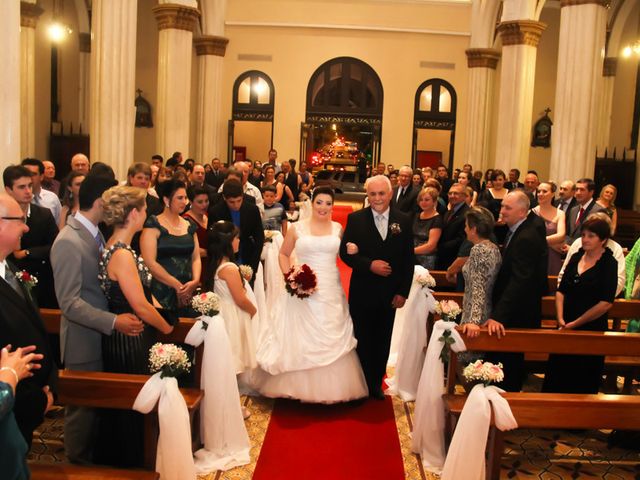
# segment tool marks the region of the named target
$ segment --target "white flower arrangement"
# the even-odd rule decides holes
[[[194,296],[191,301],[191,306],[194,310],[203,315],[211,317],[217,315],[219,312],[220,299],[218,295],[214,293],[209,291],[210,292],[204,292]]]
[[[265,243],[271,243],[278,232],[273,230],[264,230]]]
[[[436,287],[436,282],[429,272],[424,273],[420,274],[415,274],[414,277],[414,281],[423,287],[432,288]]]
[[[458,303],[452,300],[442,300],[435,303],[435,312],[441,316],[443,320],[448,321],[454,321],[460,315],[462,311]]]
[[[251,266],[243,264],[239,266],[239,270],[241,275],[245,280],[249,281],[252,279],[253,275],[253,270]]]
[[[149,362],[151,373],[161,372],[161,378],[168,377],[177,377],[190,371],[191,364],[185,351],[181,348],[173,344],[168,344],[156,343],[151,348],[149,354]]]
[[[470,363],[464,368],[463,373],[464,378],[469,382],[481,382],[487,385],[494,383],[499,383],[504,380],[503,363],[494,364],[490,362],[485,362],[479,359],[472,363]]]

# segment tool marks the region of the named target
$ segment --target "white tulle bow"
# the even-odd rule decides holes
[[[444,365],[440,358],[440,354],[443,344],[438,340],[446,330],[450,331],[452,337],[455,341],[450,348],[455,352],[465,351],[466,347],[462,338],[455,328],[457,323],[440,320],[435,322],[429,343],[417,391],[415,406],[415,417],[412,436],[412,448],[414,452],[420,454],[425,468],[435,473],[440,473],[445,461],[445,444],[444,437],[445,417],[444,404],[442,396],[445,392],[444,379]]]
[[[150,413],[158,403],[159,433],[156,461],[156,470],[163,480],[195,480],[196,472],[191,447],[191,433],[189,415],[185,400],[180,392],[176,378],[170,377],[161,378],[159,372],[149,378],[139,393],[133,405],[133,409],[145,414]]]
[[[441,476],[441,480],[456,480],[460,479],[477,480],[484,480],[486,476],[485,463],[485,453],[488,434],[491,418],[492,407],[496,426],[499,430],[504,431],[514,429],[518,426],[507,401],[499,394],[504,391],[496,387],[479,384],[474,386],[466,401],[455,430],[449,449]]]
[[[218,315],[214,317],[201,317],[190,330],[185,339],[185,343],[198,347],[204,341],[204,348],[201,373],[201,387],[205,393],[200,412],[200,431],[204,447],[196,452],[195,457],[196,470],[198,474],[210,473],[215,470],[227,470],[233,467],[250,463],[249,451],[250,444],[242,414],[232,352],[222,316]],[[204,322],[208,323],[206,330],[202,327]]]
[[[413,282],[406,304],[402,309],[398,309],[395,316],[394,327],[391,344],[390,364],[395,361],[395,375],[385,380],[388,386],[387,393],[400,396],[403,401],[411,401],[415,400],[421,373],[424,364],[426,341],[426,327],[429,313],[435,310],[435,300],[430,289],[421,285],[417,282]],[[428,270],[421,266],[416,265],[414,275],[421,275],[428,274]]]

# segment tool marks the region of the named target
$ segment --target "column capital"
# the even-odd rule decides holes
[[[91,34],[82,32],[78,34],[79,40],[79,50],[80,52],[89,53],[91,52]]]
[[[612,77],[616,76],[617,65],[617,61],[618,61],[617,57],[605,57],[603,64],[603,76],[608,77]]]
[[[200,17],[200,12],[195,8],[179,4],[161,4],[152,8],[158,24],[158,30],[171,29],[185,30],[193,32],[195,28],[196,24]]]
[[[34,3],[22,1],[20,3],[21,27],[35,28],[39,17],[44,11],[41,7]]]
[[[537,47],[542,33],[546,28],[546,24],[532,20],[514,20],[500,23],[497,28],[502,40],[503,46],[514,45],[525,45]]]
[[[197,56],[206,55],[212,55],[224,57],[225,56],[227,44],[229,43],[229,39],[224,37],[219,36],[203,35],[193,40]]]
[[[589,4],[593,4],[602,6],[608,9],[612,1],[608,0],[560,0],[560,4],[561,8],[569,6],[584,5]]]
[[[467,62],[468,68],[485,68],[496,69],[499,60],[501,56],[501,52],[497,50],[489,48],[470,48],[465,51],[467,58]]]

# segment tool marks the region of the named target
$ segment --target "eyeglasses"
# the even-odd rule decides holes
[[[2,216],[1,219],[6,220],[14,220],[19,221],[25,224],[27,223],[27,218],[24,216],[16,217],[18,216]]]

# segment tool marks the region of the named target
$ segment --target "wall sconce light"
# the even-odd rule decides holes
[[[54,43],[58,43],[63,42],[67,35],[70,35],[73,31],[71,28],[57,21],[53,21],[49,26],[47,30],[48,35],[50,40]]]
[[[623,48],[622,52],[622,56],[625,58],[629,58],[633,55],[640,57],[640,40],[636,40],[633,44],[628,45]]]

